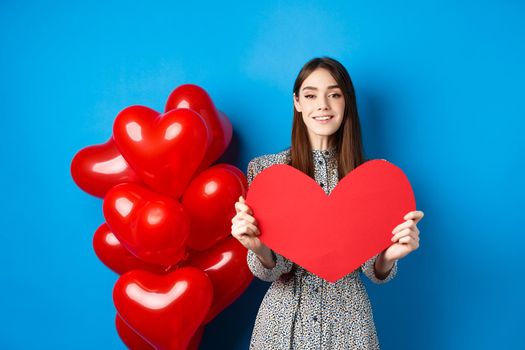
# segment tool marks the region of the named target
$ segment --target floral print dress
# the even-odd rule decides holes
[[[387,277],[381,281],[374,275],[374,265],[377,255],[366,262],[359,268],[333,284],[305,270],[279,254],[275,253],[276,266],[270,269],[265,268],[257,257],[252,251],[248,251],[247,262],[252,273],[261,280],[272,282],[261,303],[256,319],[250,343],[250,349],[263,350],[308,349],[322,350],[335,349],[379,349],[379,345],[369,298],[359,272],[363,272],[374,283],[387,283],[397,274],[397,261]],[[324,151],[311,150],[315,166],[315,181],[329,194],[338,183],[336,154],[334,147]],[[249,161],[247,175],[250,184],[258,173],[273,164],[288,164],[290,160],[290,148],[278,153],[260,156]]]

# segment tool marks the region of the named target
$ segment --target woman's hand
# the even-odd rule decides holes
[[[253,212],[249,206],[245,204],[244,198],[240,195],[239,201],[235,203],[236,214],[232,220],[231,233],[242,245],[256,253],[260,253],[262,248],[264,245],[259,239],[260,232],[258,228],[256,219],[252,216]]]
[[[405,221],[393,229],[392,233],[393,235],[392,240],[393,244],[381,253],[383,261],[392,262],[404,257],[413,251],[419,248],[419,230],[416,224],[423,218],[424,214],[422,211],[413,211],[408,213],[404,217]]]

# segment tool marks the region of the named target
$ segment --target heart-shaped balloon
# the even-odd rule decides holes
[[[136,184],[121,184],[114,187],[107,193],[103,203],[103,210],[106,221],[112,231],[125,248],[141,260],[154,264],[160,264],[166,267],[173,265],[180,261],[185,255],[186,242],[189,234],[189,219],[181,204],[169,197],[160,195]]]
[[[199,348],[200,342],[201,342],[204,331],[204,326],[200,326],[194,334],[187,347],[186,350],[198,350]]]
[[[257,175],[251,184],[247,198],[247,203],[252,209],[261,233],[260,238],[263,243],[282,255],[311,272],[331,282],[335,282],[353,271],[370,258],[391,245],[392,231],[397,225],[402,223],[404,215],[415,209],[415,198],[409,181],[399,168],[385,160],[373,160],[364,163],[345,176],[337,185],[328,196],[314,180],[302,172],[288,165],[280,164],[270,166]]]
[[[184,84],[176,88],[169,96],[166,104],[165,111],[167,112],[177,108],[188,108],[198,113],[204,120],[210,131],[210,143],[205,156],[199,168],[199,172],[205,169],[221,156],[231,141],[232,133],[232,126],[225,114],[217,110],[213,102],[207,92],[199,86],[191,84]]]
[[[227,169],[231,171],[235,174],[236,174],[238,178],[241,182],[243,186],[243,188],[248,189],[248,184],[247,179],[244,173],[238,168],[230,164],[223,163],[219,163],[219,164],[214,165],[214,167],[222,167]]]
[[[139,177],[131,168],[115,146],[112,137],[107,142],[103,144],[86,147],[79,151],[73,158],[70,169],[72,177],[77,185],[86,192],[94,196],[103,197],[111,187],[124,182],[131,182],[140,183]]]
[[[135,331],[127,325],[117,313],[115,320],[115,324],[117,332],[119,336],[123,342],[129,349],[136,350],[155,350],[155,347],[150,344]]]
[[[133,106],[125,109],[118,114],[115,120],[113,130],[113,136],[118,149],[131,166],[148,186],[155,191],[178,199],[183,192],[204,158],[209,142],[208,129],[203,119],[194,111],[187,109],[177,109],[161,114],[149,108],[142,106]]]
[[[219,110],[216,111],[218,111],[219,121],[223,132],[223,136],[222,151],[218,151],[216,152],[219,153],[218,159],[228,147],[231,141],[233,133],[233,129],[231,123],[229,119],[225,113]]]
[[[211,305],[213,296],[213,288],[211,282],[204,272],[192,267],[184,267],[164,275],[157,275],[146,271],[138,270],[129,271],[121,276],[115,284],[113,292],[113,298],[118,314],[133,330],[139,334],[157,349],[185,350],[196,332],[201,325]]]
[[[236,213],[234,205],[240,195],[245,195],[247,189],[243,187],[243,182],[239,180],[238,174],[223,166],[214,166],[199,174],[191,181],[182,198],[182,203],[189,216],[190,220],[191,233],[187,244],[191,249],[198,250],[204,250],[210,247],[222,239],[230,235],[231,229],[231,221]]]
[[[126,324],[124,320],[117,314],[115,319],[115,323],[118,335],[127,347],[132,350],[155,350],[155,347],[147,342],[147,341],[134,330]],[[204,331],[204,326],[200,326],[195,333],[187,346],[186,350],[198,350]]]
[[[93,244],[94,250],[97,256],[106,266],[119,275],[131,270],[137,269],[141,269],[159,273],[165,272],[165,268],[160,265],[152,264],[146,262],[139,259],[128,251],[120,242],[106,223],[103,223],[96,231],[93,238]]]
[[[209,322],[240,296],[246,289],[252,280],[253,276],[246,263],[247,255],[247,249],[234,238],[230,236],[224,239],[214,246],[203,252],[195,252],[191,254],[188,260],[183,263],[184,266],[192,266],[198,268],[206,273],[209,277],[213,285],[214,293],[213,302],[204,322],[205,324]]]

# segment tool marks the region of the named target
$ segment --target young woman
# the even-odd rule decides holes
[[[248,249],[248,265],[255,276],[272,283],[261,304],[256,320],[249,349],[379,349],[370,301],[358,271],[360,270],[375,283],[385,283],[395,276],[397,269],[397,261],[419,247],[419,231],[416,225],[423,216],[423,212],[415,211],[405,214],[404,221],[392,231],[392,245],[366,262],[362,266],[335,283],[330,283],[311,273],[270,249],[259,240],[260,231],[257,226],[256,215],[241,196],[235,206],[237,214],[232,221],[232,235]],[[249,162],[247,174],[249,183],[265,168],[274,164],[289,164],[312,177],[329,194],[345,175],[365,161],[355,95],[351,78],[342,64],[328,57],[314,58],[304,65],[296,79],[293,89],[294,110],[291,147],[281,152],[257,157]]]

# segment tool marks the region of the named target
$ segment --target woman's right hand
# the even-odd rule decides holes
[[[266,247],[259,239],[260,232],[257,226],[257,221],[253,216],[253,212],[249,206],[246,203],[244,198],[240,195],[239,201],[235,203],[236,214],[232,220],[232,225],[231,234],[245,247],[256,253],[260,253]]]

